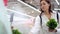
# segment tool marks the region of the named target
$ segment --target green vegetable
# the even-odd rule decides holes
[[[16,29],[15,31],[13,28],[12,33],[13,34],[21,34],[21,32],[20,32]]]
[[[49,28],[54,29],[56,28],[58,24],[57,23],[55,20],[56,19],[51,19],[46,23],[48,24],[46,24]]]

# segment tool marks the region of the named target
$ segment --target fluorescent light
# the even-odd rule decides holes
[[[13,12],[14,12],[18,14],[24,15],[32,18],[36,18],[35,17],[22,13],[21,12],[9,9],[6,9]]]
[[[55,8],[54,10],[60,10],[60,9]]]
[[[34,8],[34,7],[31,6],[26,3],[22,2],[24,1],[18,0],[19,2],[35,10],[36,12],[37,10],[40,14],[40,11],[39,10]]]
[[[59,5],[59,4],[58,0],[55,0],[58,5]]]

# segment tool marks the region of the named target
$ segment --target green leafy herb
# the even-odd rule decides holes
[[[21,34],[21,32],[20,32],[16,29],[15,31],[13,28],[12,33],[13,34]]]
[[[57,27],[57,21],[56,23],[55,19],[51,19],[46,23],[48,24],[46,24],[49,28],[54,29]]]

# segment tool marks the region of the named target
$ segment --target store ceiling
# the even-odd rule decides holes
[[[51,8],[53,8],[56,7],[56,8],[60,8],[60,7],[57,7],[58,6],[58,5],[55,0],[51,0],[52,6],[54,5],[55,6]],[[38,4],[40,0],[36,1],[37,0],[32,0],[33,1],[33,5],[37,8],[39,8],[39,5],[36,4]],[[9,0],[9,2],[17,2],[17,0]],[[31,0],[26,0],[24,0],[28,2]],[[60,5],[60,0],[57,0],[59,3]]]
[[[16,0],[7,0],[10,2],[14,2],[18,0]],[[52,3],[53,1],[55,5],[56,1],[55,0],[51,0]],[[56,0],[59,2],[60,4],[60,0]],[[40,0],[36,1],[39,2],[39,1]],[[25,0],[28,1],[30,0]],[[35,1],[37,0],[32,0]]]
[[[40,13],[36,11],[25,5],[18,2],[9,2],[8,4],[8,8],[16,11],[17,12],[23,13],[31,16],[35,17]],[[17,16],[19,16],[18,14]]]
[[[16,10],[18,12],[26,13],[28,15],[35,17],[40,14],[38,13],[40,12],[35,11],[32,9],[22,4],[16,0],[9,0],[8,7],[10,9]],[[57,6],[59,5],[55,2],[57,1],[51,0],[52,4],[54,4],[54,5],[56,8],[60,8],[60,7]],[[60,0],[58,0],[59,1],[60,3]],[[35,0],[35,1],[36,1],[37,0]],[[21,11],[22,10],[24,11]]]

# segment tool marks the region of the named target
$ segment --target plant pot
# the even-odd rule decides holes
[[[51,32],[57,32],[57,30],[55,29],[48,28],[48,31]]]

